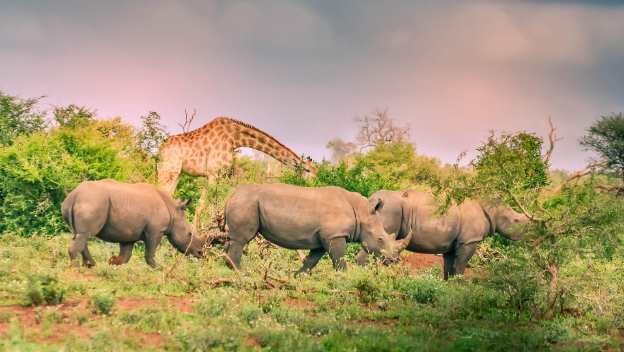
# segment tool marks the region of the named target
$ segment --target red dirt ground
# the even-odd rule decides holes
[[[439,267],[442,272],[443,268],[443,257],[438,255],[418,253],[409,253],[407,256],[403,257],[403,261],[410,269],[413,274],[419,273],[432,267]],[[470,268],[467,268],[465,272],[465,276],[472,276],[472,272]]]
[[[57,306],[23,307],[18,305],[0,306],[0,313],[11,313],[17,317],[23,330],[30,334],[38,335],[35,341],[40,343],[61,344],[70,333],[81,339],[87,340],[91,338],[92,332],[86,327],[78,323],[74,318],[75,313],[83,312],[89,315],[90,321],[101,317],[93,313],[88,300],[67,301]],[[160,299],[126,298],[119,298],[115,303],[114,310],[134,310],[160,304]],[[138,336],[143,344],[158,348],[164,346],[165,338],[157,333],[144,333],[137,331],[129,331],[127,335]],[[41,319],[44,312],[55,310],[60,314],[60,321],[54,324],[54,332],[48,335],[41,335],[43,327]],[[188,298],[180,297],[168,297],[168,305],[182,312],[191,312],[194,301]],[[0,336],[8,331],[8,323],[0,323]]]

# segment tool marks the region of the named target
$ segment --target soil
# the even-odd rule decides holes
[[[47,344],[61,344],[68,335],[72,334],[81,339],[86,340],[90,339],[93,334],[88,328],[82,325],[74,318],[76,313],[88,314],[88,320],[100,319],[101,317],[93,313],[88,300],[76,300],[53,306],[25,307],[17,305],[0,306],[0,313],[11,313],[17,317],[23,330],[29,335],[33,335],[34,341]],[[134,310],[160,304],[160,299],[126,298],[119,298],[115,303],[115,310]],[[138,336],[141,342],[146,345],[158,348],[164,345],[166,338],[157,333],[145,333],[138,331],[132,331],[130,336]],[[191,312],[194,301],[188,298],[180,297],[168,297],[169,305],[182,312]],[[59,321],[53,324],[53,332],[49,333],[43,330],[42,318],[46,312],[57,311],[60,315]],[[8,331],[9,323],[0,323],[0,336]]]
[[[417,274],[433,267],[439,267],[442,273],[443,269],[443,256],[439,255],[418,253],[409,253],[407,256],[403,257],[403,261],[410,269],[413,274]],[[471,268],[466,268],[464,275],[467,276],[472,276],[473,274]]]

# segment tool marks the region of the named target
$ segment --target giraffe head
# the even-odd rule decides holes
[[[314,161],[308,156],[301,158],[302,162],[303,161],[302,167],[303,165],[304,176],[307,178],[312,178],[316,177],[316,166],[314,165]]]

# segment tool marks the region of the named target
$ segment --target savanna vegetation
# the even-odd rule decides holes
[[[360,268],[352,262],[358,246],[349,247],[349,271],[336,273],[326,258],[308,275],[296,278],[291,274],[301,265],[297,252],[279,248],[260,240],[252,243],[243,257],[243,271],[232,271],[226,266],[221,245],[213,244],[206,259],[191,259],[178,254],[164,240],[157,254],[160,269],[152,269],[143,262],[140,245],[129,264],[115,268],[105,263],[118,247],[95,240],[89,246],[98,265],[91,269],[70,267],[66,253],[70,237],[58,211],[65,195],[81,181],[108,178],[131,182],[155,182],[156,150],[167,134],[156,112],[146,112],[138,129],[117,118],[104,118],[89,109],[73,105],[40,111],[40,98],[24,99],[0,92],[0,350],[195,350],[463,351],[486,350],[617,350],[624,347],[624,201],[620,191],[624,117],[620,114],[605,116],[590,127],[581,143],[599,156],[586,170],[570,173],[550,169],[550,159],[558,141],[553,127],[546,141],[530,132],[493,134],[476,149],[476,159],[447,166],[434,158],[418,154],[409,140],[409,128],[397,125],[384,110],[356,120],[356,137],[352,142],[336,139],[327,143],[333,158],[319,163],[316,177],[306,178],[301,171],[284,168],[271,159],[238,155],[235,165],[209,186],[205,180],[183,177],[176,192],[178,197],[198,200],[202,188],[208,188],[209,200],[200,231],[206,234],[217,233],[215,222],[229,193],[240,183],[281,182],[310,186],[337,185],[367,196],[378,190],[415,188],[434,192],[443,213],[449,205],[471,197],[504,202],[531,218],[525,239],[513,243],[499,236],[488,237],[471,261],[468,275],[442,281],[440,257],[428,257],[435,265],[414,265],[414,254],[404,253],[400,264],[387,267],[375,262]],[[192,220],[193,205],[187,215]]]

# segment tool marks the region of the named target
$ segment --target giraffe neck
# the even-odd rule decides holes
[[[231,119],[227,119],[233,124],[234,136],[234,148],[246,147],[257,150],[269,155],[282,163],[290,166],[294,166],[303,162],[301,158],[293,151],[265,132],[243,122]]]

